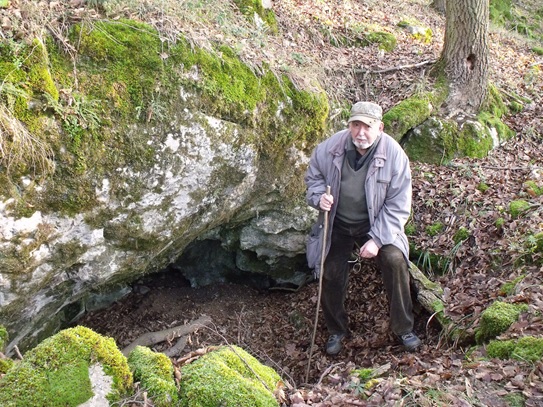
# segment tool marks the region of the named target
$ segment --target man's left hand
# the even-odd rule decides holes
[[[368,241],[361,247],[360,252],[360,257],[365,258],[371,258],[376,257],[379,251],[379,248],[373,239],[371,239]]]

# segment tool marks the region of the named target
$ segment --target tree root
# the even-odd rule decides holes
[[[211,324],[211,318],[205,315],[186,325],[181,325],[160,331],[146,333],[140,336],[130,344],[123,349],[122,352],[126,357],[136,346],[150,346],[165,341],[171,342],[174,338],[185,337],[199,328]],[[186,338],[182,339],[166,352],[179,352],[186,345]]]

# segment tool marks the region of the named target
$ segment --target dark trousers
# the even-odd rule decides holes
[[[367,225],[350,225],[336,219],[333,226],[330,250],[324,262],[322,296],[321,301],[325,323],[330,334],[345,334],[349,333],[348,324],[348,316],[345,307],[345,301],[348,289],[349,272],[351,264],[347,262],[352,259],[352,253],[369,240]],[[384,245],[379,250],[376,260],[386,291],[389,303],[390,327],[393,333],[401,335],[412,332],[414,322],[412,302],[410,288],[410,277],[406,260],[400,249],[392,245]]]

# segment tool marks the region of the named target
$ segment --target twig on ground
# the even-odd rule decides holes
[[[380,70],[368,70],[358,69],[354,71],[359,74],[364,73],[377,74],[390,72],[394,71],[421,67],[429,64],[433,64],[437,61],[434,59],[432,60],[428,60],[413,64],[402,65],[394,67],[384,69]]]
[[[329,366],[323,373],[320,377],[316,385],[318,385],[317,386],[321,384],[325,376],[329,374],[339,366],[344,364],[344,362],[340,362]]]

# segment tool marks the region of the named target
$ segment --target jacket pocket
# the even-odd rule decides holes
[[[308,236],[306,244],[306,256],[308,265],[310,269],[314,269],[320,262],[320,258],[322,250],[322,239],[323,227],[322,223],[318,222],[312,226],[311,230]]]

